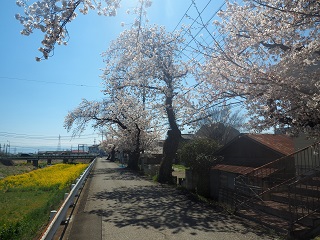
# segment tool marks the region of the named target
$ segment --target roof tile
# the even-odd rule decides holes
[[[293,153],[295,150],[294,151],[294,146],[293,139],[290,137],[286,135],[270,134],[247,134],[244,136],[246,136],[270,148],[285,155],[289,155]]]

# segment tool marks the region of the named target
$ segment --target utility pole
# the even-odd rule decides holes
[[[58,143],[57,150],[57,151],[61,151],[61,137],[59,133]]]
[[[7,140],[8,143],[7,143],[7,145],[6,145],[6,156],[9,153],[10,154],[10,141]],[[9,148],[9,151],[8,151],[8,148]],[[9,144],[8,144],[9,143]]]

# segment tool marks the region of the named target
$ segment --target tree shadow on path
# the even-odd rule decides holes
[[[191,235],[196,235],[198,231],[205,232],[231,232],[244,234],[252,232],[260,236],[267,236],[269,230],[253,223],[222,212],[204,203],[193,201],[184,191],[163,185],[142,186],[138,183],[127,187],[122,187],[108,191],[101,191],[92,196],[91,200],[95,201],[105,201],[104,209],[90,211],[91,214],[95,214],[104,217],[104,221],[112,223],[119,228],[130,226],[148,229],[153,228],[160,231],[169,229],[174,234],[188,231]],[[126,180],[131,181],[132,173],[121,170],[112,172],[112,176],[106,176],[106,179]]]

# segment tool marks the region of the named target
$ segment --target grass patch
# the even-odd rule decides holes
[[[172,166],[175,171],[183,171],[187,169],[189,169],[189,168],[183,165],[173,164]]]
[[[34,239],[38,233],[39,229],[43,229],[48,223],[50,211],[58,207],[63,199],[65,190],[56,190],[54,191],[39,191],[35,192],[31,191],[17,192],[0,192],[0,205],[1,203],[0,212],[1,217],[0,224],[0,240],[13,239]]]
[[[159,175],[154,175],[152,178],[152,179],[154,182],[158,182]]]
[[[40,206],[46,205],[48,201],[52,198],[53,193],[49,191],[25,191],[23,192],[0,192],[0,199],[1,204],[0,213],[1,217],[0,224],[1,225],[14,222],[21,220],[21,217],[30,214],[32,211]]]
[[[53,166],[18,175],[8,177],[0,180],[0,240],[15,239],[15,240],[26,239],[35,239],[39,233],[48,223],[50,211],[58,208],[64,198],[64,194],[69,188],[69,186],[83,171],[86,168],[87,164],[58,164]]]

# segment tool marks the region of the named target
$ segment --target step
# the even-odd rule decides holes
[[[320,213],[314,213],[311,217],[314,221],[313,226],[302,224],[303,222],[295,223],[293,227],[292,232],[290,232],[290,221],[273,215],[268,214],[262,211],[255,209],[239,209],[235,214],[240,217],[245,218],[263,225],[274,230],[278,233],[282,235],[295,237],[298,239],[310,239],[310,237],[306,238],[305,237],[310,236],[314,237],[320,235]]]
[[[289,230],[290,222],[284,219],[271,215],[267,214],[256,209],[239,209],[235,214],[240,217],[248,219],[268,227],[275,230],[278,233],[283,235],[287,235],[289,234]]]
[[[308,227],[298,229],[291,234],[292,237],[294,237],[294,239],[313,239],[318,236],[320,235],[320,213],[316,212],[315,212],[306,218],[304,218],[301,220],[296,224],[294,225],[298,225],[299,224],[305,226],[310,226]],[[308,223],[308,224],[306,223],[307,221]]]
[[[296,195],[292,194],[291,195],[291,203],[296,205],[303,206],[309,206],[313,209],[317,209],[320,208],[320,203],[319,198],[313,197],[297,194]],[[289,197],[288,193],[284,192],[278,193],[271,193],[270,196],[270,200],[282,203],[289,204]]]
[[[315,180],[315,181],[319,180],[320,174],[320,167],[316,167],[318,168],[311,169],[310,171],[306,172],[305,173],[298,176],[297,175],[297,180],[299,180],[301,182],[307,182],[311,179]]]
[[[269,200],[269,201],[258,202],[254,203],[253,208],[271,215],[288,220],[289,222],[291,219],[291,213],[289,212],[289,208],[288,204],[286,204],[279,202]]]
[[[309,226],[310,228],[314,228],[320,225],[320,212],[314,212],[312,213],[306,217],[300,220],[299,219],[299,223],[305,225],[305,226]]]
[[[293,216],[294,220],[296,220],[302,218],[299,222],[300,224],[305,226],[306,227],[310,228],[314,227],[315,224],[319,223],[320,215],[320,213],[316,212],[311,211],[313,210],[304,209],[303,207],[293,208],[291,210],[294,215],[291,214],[289,208],[288,204],[281,203],[273,201],[264,201],[263,203],[261,202],[254,203],[252,209],[280,218],[285,219],[283,220],[291,221]]]
[[[301,178],[297,177],[296,181],[297,181],[302,184],[317,186],[319,186],[320,180],[320,173],[315,175],[314,175],[310,177]]]
[[[292,193],[300,194],[303,195],[311,197],[314,197],[320,199],[320,185],[315,185],[317,186],[302,184],[298,184],[293,188],[292,189]]]
[[[307,180],[308,181],[303,181],[303,184],[313,186],[320,186],[320,177],[316,176],[318,177],[313,177]]]
[[[312,239],[318,236],[320,236],[320,213],[316,213],[317,215],[315,219],[314,220],[314,227],[315,228],[311,229],[312,230],[308,232],[308,235],[311,240],[312,237]]]

